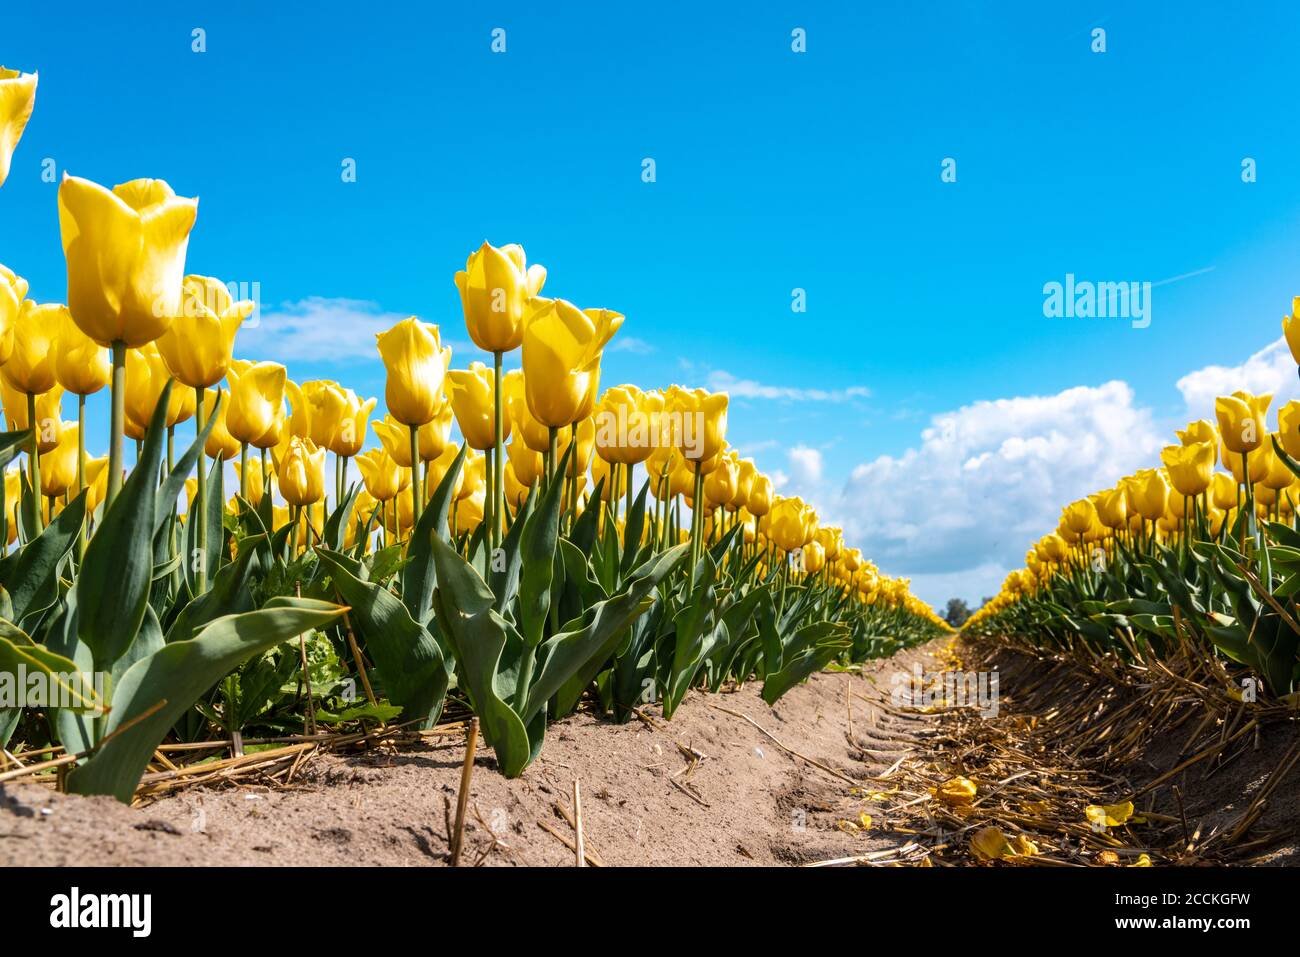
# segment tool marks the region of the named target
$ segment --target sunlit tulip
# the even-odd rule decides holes
[[[673,412],[681,415],[681,433],[678,439],[680,448],[685,458],[696,463],[708,462],[716,457],[725,446],[727,426],[728,395],[724,393],[710,393],[702,389],[690,390],[678,390],[673,397]]]
[[[459,453],[458,446],[448,445],[436,458],[429,460],[427,464],[428,474],[428,486],[431,493],[438,488],[450,467]],[[459,493],[465,482],[465,468],[463,466],[453,491],[453,496]],[[474,452],[468,452],[466,459],[466,467],[474,457]]]
[[[88,514],[93,514],[96,508],[104,501],[107,485],[107,477],[108,455],[87,459],[85,463],[84,476],[85,486],[87,490],[87,499],[86,506]]]
[[[58,445],[61,421],[61,404],[63,388],[56,386],[51,390],[36,397],[35,406],[38,445],[40,453],[47,453]],[[25,430],[30,427],[26,394],[13,390],[0,376],[0,397],[9,429],[16,431]]]
[[[0,368],[0,375],[10,387],[20,392],[36,395],[49,391],[56,385],[55,370],[55,338],[61,324],[67,317],[67,307],[60,304],[38,304],[29,299],[21,304],[14,327],[14,346],[8,359]]]
[[[255,508],[260,504],[265,490],[265,480],[260,459],[250,457],[242,466],[243,470],[242,477],[245,490],[244,496]]]
[[[68,268],[68,300],[74,320],[87,335],[105,347],[115,342],[136,348],[159,338],[181,311],[185,256],[190,232],[197,214],[197,200],[177,197],[168,184],[160,180],[139,179],[114,187],[111,191],[90,181],[65,174],[59,189],[58,202],[62,240]]]
[[[1096,519],[1095,507],[1091,501],[1085,498],[1074,502],[1067,506],[1063,513],[1064,520],[1068,528],[1076,534],[1081,535],[1087,532]]]
[[[842,529],[835,527],[824,527],[817,530],[814,540],[824,549],[826,562],[834,562],[839,557],[843,546],[843,536]]]
[[[495,410],[493,371],[482,363],[475,361],[465,370],[451,369],[446,374],[444,386],[461,433],[472,448],[482,451],[495,448],[496,440],[494,417]],[[503,441],[509,437],[511,426],[509,418],[503,415]]]
[[[29,288],[27,281],[19,277],[5,266],[0,263],[0,364],[7,362],[14,348],[15,330],[20,312]]]
[[[728,507],[733,511],[744,508],[748,501],[753,484],[758,475],[757,469],[752,459],[739,460],[736,491]],[[836,556],[831,555],[828,548],[828,561],[834,561]]]
[[[1222,396],[1215,399],[1215,410],[1222,442],[1226,449],[1239,455],[1253,451],[1260,446],[1266,434],[1265,419],[1272,395],[1266,394],[1256,396],[1243,391],[1238,391],[1229,396]]]
[[[1215,426],[1207,420],[1202,419],[1189,423],[1185,430],[1176,430],[1176,434],[1181,444],[1185,446],[1200,442],[1208,442],[1215,453],[1216,463],[1219,440],[1219,435]]]
[[[776,546],[787,552],[800,548],[807,542],[810,535],[808,516],[808,510],[802,500],[796,497],[778,499],[774,504],[769,514],[767,533]]]
[[[756,475],[745,506],[747,511],[756,516],[761,517],[767,514],[771,508],[774,497],[774,490],[772,480],[767,475]]]
[[[1274,490],[1280,490],[1289,487],[1295,480],[1296,476],[1279,456],[1270,447],[1270,453],[1267,457],[1267,468],[1264,475],[1258,481],[1263,485]]]
[[[100,391],[109,384],[111,377],[111,366],[108,350],[96,343],[83,333],[72,319],[70,312],[65,309],[61,312],[59,323],[55,331],[52,349],[55,379],[68,392],[84,397]]]
[[[729,504],[736,491],[739,469],[738,463],[728,456],[723,455],[720,459],[717,467],[706,476],[703,485],[705,499],[710,507],[719,507]]]
[[[225,424],[230,401],[229,395],[225,394],[217,414],[217,420],[213,424],[204,448],[205,454],[211,458],[219,458],[226,462],[240,454],[241,442],[232,436]],[[219,390],[215,389],[206,389],[204,393],[204,422],[210,422],[213,415]]]
[[[589,415],[593,404],[592,392],[598,388],[602,350],[624,321],[621,314],[601,309],[582,310],[565,300],[538,298],[530,299],[523,340],[523,363],[526,401],[533,418],[549,428],[562,428]]]
[[[1182,445],[1165,447],[1161,454],[1161,459],[1168,472],[1170,483],[1181,496],[1198,496],[1210,487],[1216,458],[1214,446],[1208,440]]]
[[[606,389],[593,414],[595,429],[596,453],[607,461],[625,465],[633,465],[646,461],[658,445],[658,437],[652,430],[652,421],[644,406],[645,402],[641,389],[627,384]]]
[[[467,454],[463,467],[461,478],[457,488],[455,498],[459,501],[484,491],[486,487],[486,456],[470,450]]]
[[[17,467],[4,469],[5,499],[5,523],[7,527],[7,536],[6,545],[12,544],[16,540],[18,529],[18,509],[21,497],[21,470]]]
[[[522,507],[530,492],[530,486],[521,482],[516,475],[513,462],[507,461],[503,474],[505,489],[505,499],[508,507],[515,513]]]
[[[324,465],[326,450],[315,446],[310,439],[291,437],[284,452],[276,465],[280,492],[289,505],[301,507],[320,501],[324,494]]]
[[[1137,483],[1134,496],[1137,510],[1146,521],[1154,521],[1165,515],[1170,489],[1166,477],[1161,471],[1153,469],[1140,470],[1135,477]]]
[[[369,425],[381,443],[384,449],[397,465],[403,468],[412,468],[409,427],[398,422],[389,414],[383,418],[374,420]]]
[[[1127,523],[1128,512],[1127,507],[1127,497],[1123,488],[1117,487],[1099,493],[1093,501],[1098,519],[1106,528],[1115,529],[1124,527]]]
[[[544,462],[542,454],[533,450],[523,443],[519,436],[515,434],[506,447],[508,462],[517,481],[526,486],[535,485],[542,477],[544,473]]]
[[[528,448],[541,454],[549,451],[549,430],[547,426],[536,419],[529,409],[526,394],[525,378],[521,370],[513,370],[519,374],[512,379],[513,373],[507,376],[504,394],[507,399],[507,406],[512,424],[512,432],[515,436],[520,437]]]
[[[339,427],[329,446],[329,450],[340,457],[349,458],[356,456],[364,446],[369,422],[369,416],[377,404],[377,400],[373,397],[362,401],[352,389],[342,389],[343,407]],[[425,459],[424,440],[424,431],[425,427],[421,427],[421,457]]]
[[[527,301],[540,293],[546,279],[546,270],[539,265],[527,266],[523,248],[515,243],[497,249],[484,241],[481,247],[468,257],[465,270],[455,273],[454,280],[459,291],[469,335],[477,346],[487,352],[498,353],[509,352],[519,347],[522,341]]]
[[[237,361],[231,363],[226,375],[231,387],[225,425],[231,435],[240,442],[264,449],[276,446],[279,438],[278,420],[282,412],[288,371],[281,364],[269,362]]]
[[[1214,505],[1221,509],[1232,509],[1238,507],[1240,494],[1238,485],[1233,476],[1223,472],[1215,472],[1212,477],[1211,492],[1211,498]]]
[[[802,546],[802,559],[804,572],[810,575],[820,572],[824,566],[826,561],[825,552],[821,544],[814,540]]]
[[[180,383],[191,388],[213,386],[225,376],[231,360],[235,336],[241,324],[254,310],[255,304],[249,300],[234,301],[226,285],[211,277],[191,275],[183,279],[181,311],[157,341],[158,350],[172,376]]]
[[[1300,460],[1300,400],[1291,400],[1278,409],[1278,432],[1277,437],[1285,452],[1294,459]]]
[[[0,66],[0,187],[4,184],[10,171],[12,155],[33,112],[38,81],[38,73],[27,74]]]
[[[1272,460],[1276,457],[1267,433],[1265,433],[1263,439],[1257,449],[1247,456],[1238,455],[1229,453],[1224,456],[1225,463],[1229,468],[1238,484],[1246,484],[1247,480],[1243,465],[1243,457],[1248,460],[1249,483],[1253,484],[1261,481],[1268,472]]]
[[[360,454],[355,459],[361,474],[366,491],[378,502],[387,502],[393,499],[410,485],[411,478],[409,468],[401,468],[385,449],[376,449]]]
[[[1285,338],[1296,362],[1300,364],[1300,295],[1293,298],[1290,316],[1284,317],[1282,321],[1282,326]]]
[[[78,468],[79,428],[77,422],[63,422],[60,429],[59,440],[55,448],[41,455],[41,467],[40,471],[41,493],[46,496],[60,497],[76,488]]]
[[[387,373],[385,393],[388,412],[399,423],[410,426],[420,426],[432,420],[441,407],[443,382],[451,358],[451,350],[441,345],[438,327],[421,321],[412,315],[376,337],[379,352]]]

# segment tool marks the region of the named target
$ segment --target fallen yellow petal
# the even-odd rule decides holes
[[[1127,865],[1130,867],[1151,867],[1152,863],[1148,854],[1142,852],[1134,863]]]
[[[962,776],[955,776],[942,784],[934,791],[934,796],[944,803],[950,805],[969,805],[974,799],[977,792],[977,786],[974,781]]]
[[[1134,809],[1131,802],[1124,802],[1117,804],[1100,806],[1096,805],[1090,805],[1085,808],[1085,815],[1088,821],[1096,827],[1110,827],[1119,826],[1128,823],[1133,814]]]

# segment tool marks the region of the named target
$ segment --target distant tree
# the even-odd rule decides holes
[[[959,628],[971,617],[971,611],[966,601],[960,598],[951,598],[947,604],[944,618],[953,628]]]

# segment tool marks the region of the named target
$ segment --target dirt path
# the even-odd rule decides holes
[[[463,863],[572,865],[571,828],[566,819],[574,776],[580,778],[586,846],[607,865],[771,865],[823,861],[896,848],[907,838],[853,830],[843,825],[870,808],[855,783],[890,766],[917,741],[926,721],[893,715],[867,702],[888,700],[890,674],[921,660],[928,668],[943,640],[867,666],[863,674],[818,674],[770,708],[760,700],[756,683],[728,695],[691,694],[670,723],[659,720],[657,709],[647,709],[651,724],[635,721],[619,727],[581,714],[551,726],[542,756],[516,781],[498,775],[490,749],[479,751]],[[110,800],[60,795],[41,785],[0,786],[0,866],[31,864],[126,865],[439,865],[447,855],[446,805],[455,801],[463,750],[461,737],[443,742],[347,755],[319,755],[306,764],[288,790],[254,786],[190,789],[143,807],[129,808]],[[830,770],[797,759],[738,714],[746,715],[788,747]],[[850,720],[859,749],[847,740]],[[694,765],[684,748],[704,756]]]

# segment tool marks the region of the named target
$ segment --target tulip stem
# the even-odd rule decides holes
[[[247,486],[248,442],[241,442],[240,461],[239,492],[240,498],[245,501],[248,501]]]
[[[701,538],[703,530],[703,474],[699,469],[699,463],[695,462],[694,488],[692,504],[691,557],[691,582],[693,590],[695,584],[701,549]]]
[[[33,538],[42,530],[41,483],[39,439],[40,427],[36,419],[36,395],[30,393],[26,394],[28,424],[31,431],[31,437],[29,453],[29,479],[32,490],[32,524],[28,535]]]
[[[419,520],[422,502],[422,484],[419,466],[418,441],[418,427],[410,424],[409,431],[411,466],[411,487],[413,507],[412,526],[412,534],[414,534],[414,529]],[[400,527],[398,533],[400,537]]]
[[[114,341],[111,347],[111,361],[112,365],[109,462],[105,498],[105,515],[118,493],[122,483],[123,461],[123,438],[126,367],[126,346],[124,342]]]
[[[207,592],[207,569],[206,565],[207,545],[206,466],[205,448],[200,442],[197,460],[197,496],[196,537],[198,556],[190,556],[191,562],[197,557],[197,567],[195,571],[196,589],[199,596]],[[206,424],[206,410],[204,404],[204,387],[196,387],[196,437],[201,438]]]
[[[493,391],[494,409],[495,446],[493,463],[494,475],[494,497],[492,509],[493,513],[491,530],[493,548],[500,546],[504,521],[504,465],[503,442],[504,422],[502,396],[502,373],[503,353],[494,351],[494,386]]]
[[[553,479],[557,465],[558,443],[557,429],[554,427],[548,427],[548,437],[549,447],[546,460],[546,469],[548,486]]]

